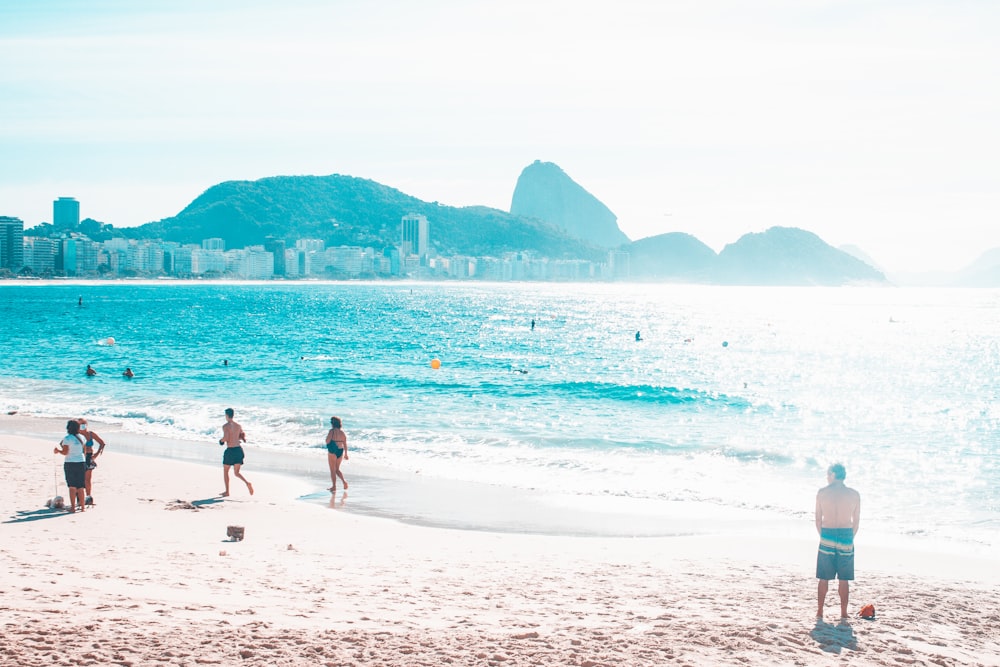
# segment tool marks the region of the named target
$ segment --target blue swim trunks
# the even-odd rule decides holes
[[[242,465],[244,462],[244,452],[241,446],[235,447],[227,447],[224,452],[223,461],[223,465]]]
[[[855,531],[851,528],[822,528],[821,533],[817,559],[816,578],[829,581],[835,579],[849,581],[854,579],[854,549],[853,540]]]

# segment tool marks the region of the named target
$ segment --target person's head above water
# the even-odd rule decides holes
[[[341,428],[342,424],[341,420],[340,418],[336,416],[332,416],[330,419],[331,425],[334,428]]]
[[[231,408],[226,408],[225,411],[225,415],[230,418],[234,418],[234,410]]]
[[[837,480],[842,481],[846,478],[846,470],[843,464],[839,463],[835,463],[830,466],[827,473]]]

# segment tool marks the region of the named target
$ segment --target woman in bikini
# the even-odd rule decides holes
[[[85,448],[84,450],[86,458],[85,477],[85,488],[86,490],[85,501],[87,505],[93,505],[92,488],[92,477],[93,471],[97,466],[96,460],[103,452],[106,445],[105,441],[95,432],[89,430],[88,421],[84,418],[78,418],[77,421],[79,425],[79,435],[85,439]],[[93,448],[95,442],[98,443],[98,451],[94,452]]]
[[[339,417],[333,416],[330,420],[331,426],[326,437],[326,444],[332,485],[328,490],[335,494],[338,475],[341,480],[346,492],[348,485],[340,469],[341,462],[348,459],[346,435],[342,429],[342,423]]]

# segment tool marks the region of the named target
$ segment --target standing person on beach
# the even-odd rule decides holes
[[[244,452],[241,444],[247,440],[241,425],[234,421],[234,412],[233,408],[227,408],[225,412],[226,422],[223,426],[223,436],[218,443],[226,447],[223,458],[225,491],[220,495],[227,498],[230,494],[230,467],[234,467],[234,475],[245,483],[251,496],[255,492],[250,482],[241,474],[240,469],[244,461]]]
[[[860,515],[860,492],[845,486],[846,470],[842,464],[836,463],[829,467],[827,474],[828,485],[820,489],[816,499],[815,522],[820,538],[817,560],[818,598],[817,620],[822,620],[826,595],[830,581],[835,578],[839,580],[839,592],[842,621],[848,618],[849,582],[854,579],[854,537],[858,530]]]
[[[69,512],[74,512],[78,503],[81,512],[85,511],[84,504],[86,458],[84,452],[84,440],[79,434],[79,423],[75,420],[69,420],[66,426],[67,434],[54,450],[55,454],[65,455],[64,472],[69,494],[70,505]]]
[[[340,417],[332,416],[330,420],[331,426],[326,437],[326,444],[328,452],[328,460],[332,485],[328,490],[335,495],[338,475],[343,483],[344,490],[348,490],[348,485],[340,469],[342,460],[348,460],[346,435],[342,429],[342,423]]]
[[[106,443],[96,432],[89,430],[87,419],[79,418],[75,421],[79,423],[79,435],[85,439],[84,451],[85,455],[85,476],[86,504],[93,504],[92,489],[92,476],[93,470],[97,468],[96,459],[103,453]],[[93,448],[95,442],[98,442],[98,450],[95,454]]]

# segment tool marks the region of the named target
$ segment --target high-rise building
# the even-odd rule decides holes
[[[13,272],[20,270],[24,265],[23,221],[16,217],[0,216],[0,268],[7,269]]]
[[[80,220],[80,204],[75,198],[69,197],[61,197],[53,202],[53,225],[56,230],[66,230],[73,231],[78,227]]]
[[[285,253],[286,245],[284,240],[268,236],[265,240],[264,249],[270,252],[274,255],[274,275],[278,276],[282,276],[286,275]]]
[[[429,249],[429,225],[425,216],[411,213],[402,218],[401,227],[402,255],[408,255],[427,256]]]

